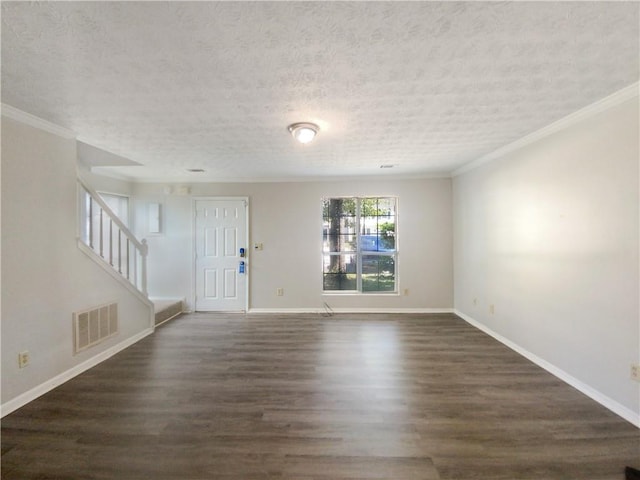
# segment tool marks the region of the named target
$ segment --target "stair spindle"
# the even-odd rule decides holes
[[[99,247],[99,253],[102,258],[104,258],[104,251],[103,224],[103,210],[104,209],[100,208],[99,215]]]
[[[109,218],[109,262],[112,267],[113,265],[113,220]]]
[[[122,257],[121,253],[122,249],[121,240],[121,230],[118,230],[118,271],[121,275],[122,273]]]
[[[129,281],[130,277],[130,267],[129,263],[130,247],[130,242],[128,238],[127,237],[126,244],[126,277]]]

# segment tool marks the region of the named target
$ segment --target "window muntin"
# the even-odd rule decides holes
[[[98,192],[100,196],[104,201],[107,205],[126,226],[129,226],[129,197],[124,195],[106,193],[102,192]]]
[[[362,292],[393,292],[396,290],[395,285],[395,255],[362,255]]]
[[[393,197],[352,197],[348,198],[323,198],[323,290],[332,292],[341,291],[368,293],[392,293],[397,291],[397,256],[396,241],[397,199]]]
[[[325,254],[323,257],[323,289],[328,291],[335,290],[357,290],[357,276],[356,272],[357,258],[355,254],[349,254],[345,255],[339,254]]]

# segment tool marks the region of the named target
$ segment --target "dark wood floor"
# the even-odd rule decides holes
[[[369,479],[414,480],[447,479],[624,479],[624,465],[640,465],[640,430],[452,315],[339,315],[329,318],[310,315],[272,316],[187,314],[157,329],[156,333],[3,419],[2,424],[2,479],[179,479],[292,480]]]

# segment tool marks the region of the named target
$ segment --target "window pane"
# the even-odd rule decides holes
[[[396,212],[396,198],[363,198],[361,201],[361,216],[395,216]]]
[[[326,233],[323,236],[323,252],[327,253],[330,252],[351,252],[356,251],[356,237],[354,234],[342,235],[330,235]]]
[[[362,255],[362,291],[395,291],[395,260],[394,256],[386,255]]]
[[[362,251],[378,251],[382,252],[395,251],[395,237],[393,231],[386,231],[377,235],[360,235],[360,247]]]
[[[388,230],[383,229],[380,233],[380,242],[379,240],[380,247],[380,251],[395,251],[396,247],[395,242],[395,224],[388,224]]]
[[[101,193],[100,192],[100,196],[109,207],[118,217],[124,224],[128,226],[128,197],[120,195]]]
[[[396,198],[379,198],[377,203],[378,211],[378,216],[384,217],[385,216],[396,216]]]
[[[337,217],[355,217],[356,213],[356,199],[350,198],[329,198],[323,200],[323,217],[325,220]]]
[[[325,255],[323,257],[323,286],[324,290],[356,290],[357,286],[356,277],[357,263],[355,254],[339,255]]]
[[[337,215],[332,217],[323,217],[323,225],[325,230],[329,228],[334,228],[348,231],[355,232],[356,226],[356,216],[343,216]]]
[[[355,199],[343,198],[335,199],[323,199],[323,252],[331,252],[355,251],[356,215]]]
[[[395,236],[396,200],[393,198],[368,198],[362,200],[360,224],[360,248],[364,251],[395,251]]]
[[[362,251],[379,251],[379,237],[374,234],[372,235],[360,235],[360,247]]]

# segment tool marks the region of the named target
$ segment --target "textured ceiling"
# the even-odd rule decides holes
[[[2,102],[77,132],[80,140],[142,164],[118,168],[119,173],[138,179],[196,180],[271,179],[364,175],[427,175],[448,172],[526,135],[639,80],[639,4],[634,2],[374,2],[2,2]],[[306,146],[296,144],[286,130],[288,124],[302,121],[316,122],[322,129],[316,141]],[[187,174],[188,168],[204,168],[205,174]],[[380,169],[381,164],[395,164],[394,169]]]

